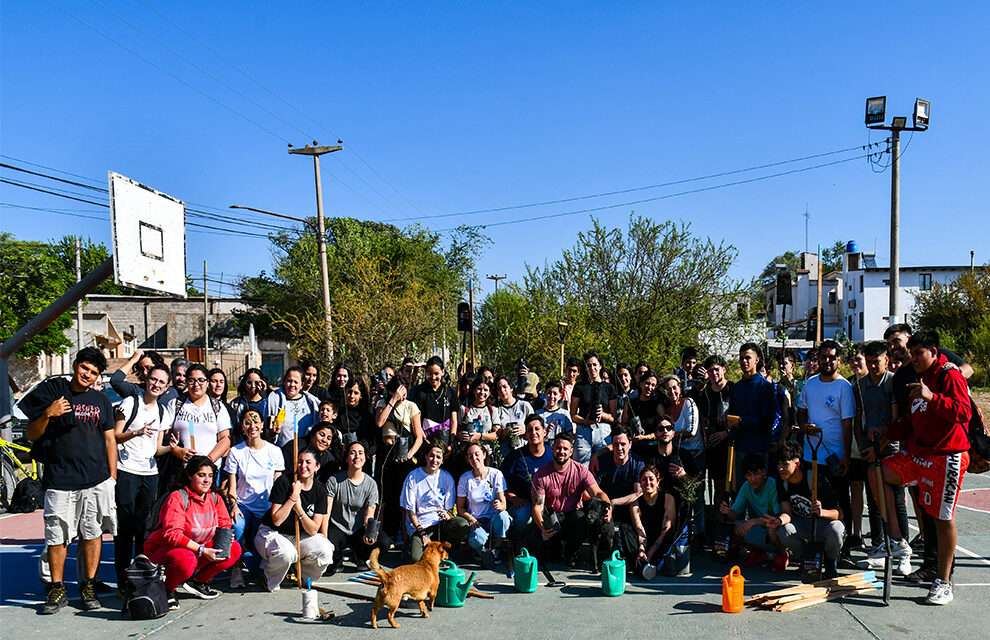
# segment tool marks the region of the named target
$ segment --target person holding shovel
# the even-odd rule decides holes
[[[846,529],[841,521],[842,513],[838,506],[838,499],[825,474],[818,478],[817,487],[806,469],[802,468],[802,445],[791,440],[785,446],[778,461],[777,495],[780,501],[781,512],[779,517],[767,519],[766,524],[771,531],[775,531],[781,543],[794,555],[801,557],[805,544],[820,540],[824,549],[824,577],[829,578],[838,577],[838,562]]]

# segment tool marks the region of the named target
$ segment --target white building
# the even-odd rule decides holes
[[[854,342],[881,340],[885,329],[889,326],[889,268],[876,265],[875,255],[860,252],[856,243],[851,240],[848,244],[842,270],[823,274],[822,303],[824,313],[823,338],[847,338]],[[814,317],[817,307],[817,255],[809,253],[801,253],[801,266],[791,290],[792,304],[787,306],[785,318],[783,305],[778,304],[775,286],[765,288],[770,339],[779,339],[777,328],[786,322],[789,338],[805,338],[806,319]],[[934,283],[949,284],[971,267],[967,266],[901,266],[900,274],[899,308],[901,315],[900,322],[912,323],[917,293],[931,289]]]
[[[853,241],[847,245],[843,273],[844,289],[842,293],[843,302],[842,307],[844,318],[843,333],[855,342],[882,340],[885,329],[889,326],[889,267],[876,267],[874,256],[861,254]],[[914,316],[917,293],[931,289],[934,283],[948,284],[958,279],[965,271],[970,270],[970,266],[901,266],[898,299],[898,306],[901,316],[899,321],[911,324]]]

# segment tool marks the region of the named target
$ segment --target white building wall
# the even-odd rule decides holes
[[[881,340],[884,332],[890,323],[888,319],[889,303],[888,283],[889,273],[885,271],[867,271],[865,272],[850,272],[847,277],[853,285],[853,290],[846,289],[846,295],[856,300],[856,309],[850,308],[848,302],[844,305],[847,316],[852,316],[854,329],[850,337],[855,342]],[[901,316],[899,321],[911,324],[914,320],[916,297],[919,292],[923,274],[930,274],[932,283],[947,284],[954,282],[963,272],[957,269],[929,270],[906,269],[901,271],[898,304]],[[861,294],[857,288],[860,275],[864,276],[864,290]],[[859,311],[863,312],[863,328],[859,329]]]

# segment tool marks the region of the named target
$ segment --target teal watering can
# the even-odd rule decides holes
[[[465,580],[465,572],[457,567],[454,562],[446,560],[441,563],[439,574],[439,585],[435,604],[442,607],[454,608],[463,606],[475,577],[474,571]]]
[[[515,590],[521,593],[532,593],[537,590],[538,580],[538,566],[537,559],[531,556],[526,548],[522,548],[519,555],[513,559],[514,581]]]
[[[626,583],[626,563],[620,556],[619,551],[614,551],[611,559],[602,562],[601,571],[601,586],[603,594],[610,597],[616,597],[624,594]]]

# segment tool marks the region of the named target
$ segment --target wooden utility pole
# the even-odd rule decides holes
[[[472,374],[477,371],[476,346],[476,340],[474,316],[473,282],[472,278],[469,282],[469,304],[471,324],[470,339],[471,365]]]
[[[329,363],[334,360],[334,348],[332,336],[332,323],[327,258],[326,239],[323,204],[323,199],[320,169],[320,156],[325,154],[343,150],[343,146],[339,145],[329,146],[319,146],[315,139],[312,146],[308,144],[302,148],[289,148],[288,153],[295,155],[305,155],[313,157],[317,207],[317,228],[322,290],[325,321],[325,347]]]
[[[816,345],[822,341],[823,333],[823,326],[824,314],[822,306],[823,280],[823,267],[821,250],[819,246],[818,256],[817,273],[818,280],[817,287],[817,303],[816,340]]]
[[[82,323],[83,319],[82,312],[82,298],[76,301],[76,353],[83,348],[83,330]],[[81,280],[81,241],[78,235],[75,239],[75,261],[76,279],[77,285]]]
[[[203,268],[203,286],[204,308],[204,340],[203,363],[209,370],[209,310],[208,301],[207,278],[207,260],[204,259]]]

